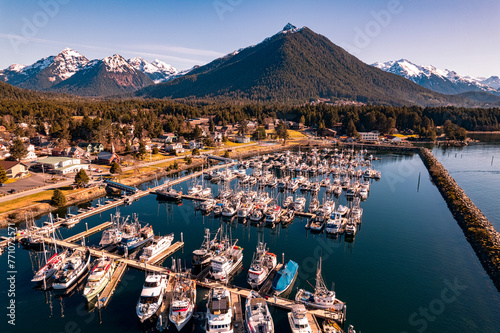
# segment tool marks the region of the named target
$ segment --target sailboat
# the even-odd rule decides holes
[[[296,295],[295,300],[304,304],[316,308],[341,310],[345,304],[336,299],[335,291],[327,289],[321,274],[322,262],[321,257],[317,267],[316,280],[316,285],[314,293],[312,293],[303,289],[299,289]]]

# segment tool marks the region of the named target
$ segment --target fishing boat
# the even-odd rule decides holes
[[[141,247],[150,241],[151,241],[154,236],[153,227],[147,225],[141,228],[139,223],[137,217],[135,217],[135,221],[132,225],[128,225],[124,228],[121,241],[119,247],[119,251],[123,253],[124,251],[130,252]]]
[[[325,224],[325,219],[323,215],[317,215],[313,217],[312,216],[309,226],[310,230],[315,232],[319,232],[324,228]]]
[[[108,257],[102,256],[104,257],[99,258],[94,266],[91,270],[84,288],[83,294],[89,302],[100,293],[110,281],[115,268],[115,264],[114,260]]]
[[[298,271],[298,264],[290,259],[277,273],[272,283],[272,288],[275,295],[280,295],[291,288],[296,278]]]
[[[191,196],[195,196],[200,195],[203,190],[203,188],[201,184],[194,184],[193,186],[189,188],[187,194]]]
[[[217,254],[225,250],[227,245],[227,239],[223,238],[221,234],[220,240],[218,235],[222,232],[220,227],[212,240],[211,238],[210,229],[205,229],[205,234],[204,239],[200,248],[193,251],[192,266],[204,266],[210,263],[212,258]]]
[[[140,297],[136,306],[136,313],[140,321],[143,322],[148,319],[152,317],[160,308],[164,299],[166,287],[168,279],[168,275],[156,274],[151,274],[146,276],[142,291]]]
[[[88,268],[90,263],[91,256],[90,255],[90,251],[87,249],[85,252],[80,250],[75,251],[69,256],[64,259],[60,269],[56,273],[54,282],[52,286],[54,289],[59,290],[66,289],[72,286],[85,272]]]
[[[152,243],[143,249],[142,253],[139,258],[140,262],[147,262],[151,259],[170,247],[174,238],[174,233],[168,235],[160,237],[161,236],[153,236]]]
[[[306,198],[301,196],[298,196],[293,203],[292,206],[294,210],[300,212],[304,211],[306,200]]]
[[[76,225],[76,224],[80,222],[80,219],[76,217],[66,217],[62,223],[62,225],[68,228],[70,228]]]
[[[337,212],[334,212],[331,216],[329,220],[327,221],[325,231],[329,234],[336,234],[340,233],[344,223],[346,219],[341,217],[343,216]]]
[[[204,201],[200,204],[200,210],[205,213],[207,213],[211,211],[215,206],[217,202],[216,201],[215,199],[208,199]]]
[[[293,220],[295,215],[295,211],[290,209],[287,209],[285,213],[281,215],[280,219],[280,223],[281,221],[282,225],[285,225],[291,223]]]
[[[294,200],[293,196],[287,196],[284,202],[283,203],[283,208],[291,208],[292,205]]]
[[[300,302],[307,306],[323,309],[328,309],[343,310],[344,303],[336,299],[336,296],[334,291],[327,288],[321,275],[322,261],[320,257],[317,268],[316,279],[316,284],[314,293],[301,289],[298,290],[295,299],[298,302]]]
[[[255,291],[251,291],[248,296],[245,305],[245,323],[247,328],[247,332],[264,333],[274,333],[274,323],[267,304],[266,300],[257,293]]]
[[[237,214],[238,218],[245,218],[249,217],[254,208],[254,204],[252,202],[249,202],[242,204],[238,210]]]
[[[172,295],[169,314],[169,320],[174,324],[178,331],[180,331],[192,317],[196,306],[196,282],[190,278],[190,271],[181,272],[176,274]]]
[[[336,212],[337,212],[343,217],[347,215],[347,214],[350,210],[347,206],[341,205],[340,204],[337,208]]]
[[[330,319],[327,319],[323,321],[322,329],[323,328],[323,333],[342,333],[344,332],[341,328],[335,321]]]
[[[259,207],[260,206],[256,206],[250,215],[250,218],[249,218],[251,222],[259,222],[263,219],[264,215],[262,211]]]
[[[313,197],[310,202],[309,205],[308,211],[311,212],[311,213],[316,211],[319,207],[319,201],[317,197]]]
[[[270,274],[277,264],[277,259],[275,254],[269,252],[266,248],[266,244],[262,242],[258,242],[257,247],[252,259],[251,265],[248,272],[247,281],[252,288],[256,288],[262,284]]]
[[[208,333],[233,333],[233,326],[232,322],[233,316],[231,297],[229,290],[223,287],[216,287],[209,291],[207,308],[206,319],[207,317],[205,331]]]
[[[348,237],[354,237],[357,231],[357,226],[355,221],[351,219],[350,219],[346,225],[345,228],[345,235]]]
[[[174,201],[177,201],[182,199],[182,191],[177,191],[171,187],[166,187],[168,188],[163,188],[156,191],[157,197],[162,199]]]
[[[289,324],[291,329],[293,333],[312,333],[312,330],[309,324],[307,317],[307,312],[305,306],[302,304],[292,304],[292,311],[288,315]]]
[[[226,250],[212,258],[210,270],[209,274],[213,279],[223,281],[227,281],[230,275],[238,266],[242,262],[243,256],[243,248],[236,245],[237,239],[231,247],[227,248]]]
[[[266,224],[271,225],[278,223],[281,212],[281,207],[279,206],[275,206],[268,208],[266,212],[265,219]]]

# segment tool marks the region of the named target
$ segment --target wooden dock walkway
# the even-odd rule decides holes
[[[110,300],[112,295],[126,270],[128,264],[121,262],[119,262],[112,276],[110,282],[106,286],[103,291],[100,295],[97,304],[97,308],[105,308],[108,304]]]
[[[67,242],[74,242],[80,240],[96,233],[104,230],[112,226],[113,223],[111,221],[107,221],[83,232],[77,234],[69,237],[64,240]]]
[[[318,322],[315,316],[309,311],[308,310],[306,317],[307,315],[307,317],[309,324],[312,333],[322,333],[322,331]]]
[[[235,333],[245,333],[246,331],[243,315],[242,305],[241,301],[241,297],[239,294],[235,293],[231,293],[231,302],[233,306],[234,311],[233,328]]]

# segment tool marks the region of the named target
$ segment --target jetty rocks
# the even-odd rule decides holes
[[[491,223],[470,199],[442,165],[434,156],[430,150],[426,148],[420,148],[419,153],[421,158],[428,170],[432,180],[439,190],[456,220],[462,229],[465,236],[476,253],[483,267],[489,275],[499,292],[500,290],[500,233],[493,227]]]

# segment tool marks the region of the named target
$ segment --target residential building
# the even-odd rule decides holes
[[[183,148],[181,143],[173,143],[165,145],[165,151],[170,152],[175,151],[173,150],[181,149]]]
[[[23,176],[29,175],[28,166],[22,162],[14,161],[0,161],[0,164],[6,172],[9,179],[25,177]]]
[[[241,136],[235,136],[235,142],[238,143],[249,143],[250,141],[250,137],[243,135],[239,135]]]
[[[97,142],[91,143],[86,142],[82,142],[78,144],[78,148],[79,147],[91,154],[97,153],[97,154],[104,150],[104,145],[101,143]]]
[[[191,140],[193,141],[189,141],[188,146],[189,144],[189,149],[197,149],[201,148],[202,144],[200,142],[196,140]]]

